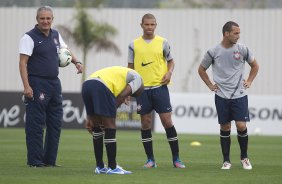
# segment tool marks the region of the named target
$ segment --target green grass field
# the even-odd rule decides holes
[[[95,163],[92,149],[92,144],[91,135],[84,130],[62,130],[58,159],[57,163],[63,165],[61,168],[30,168],[26,166],[26,150],[24,129],[0,129],[0,184],[29,184],[33,183],[46,184],[77,184],[84,183],[127,184],[142,183],[146,184],[197,183],[221,184],[226,183],[239,183],[258,184],[262,183],[277,184],[282,184],[282,137],[272,136],[249,136],[249,156],[253,166],[253,170],[247,171],[242,169],[239,160],[239,149],[236,136],[232,136],[231,156],[232,166],[232,170],[220,170],[222,160],[218,136],[214,135],[197,135],[181,134],[178,136],[180,141],[180,155],[182,160],[186,165],[186,169],[176,169],[172,167],[171,158],[169,147],[164,134],[154,134],[154,151],[158,167],[153,169],[144,169],[142,166],[146,159],[140,139],[139,131],[117,131],[118,148],[117,159],[118,163],[126,169],[135,172],[131,175],[99,175],[93,174],[93,170]],[[190,146],[191,141],[198,141],[202,143],[202,146]],[[108,160],[105,155],[104,160]]]

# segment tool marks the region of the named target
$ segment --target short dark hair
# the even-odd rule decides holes
[[[231,32],[232,28],[232,26],[234,26],[239,27],[239,26],[236,22],[230,21],[229,21],[225,23],[222,29],[223,36],[225,32]]]
[[[145,14],[142,18],[142,22],[140,23],[143,23],[144,19],[155,19],[156,20],[155,16],[152,14],[149,13]]]

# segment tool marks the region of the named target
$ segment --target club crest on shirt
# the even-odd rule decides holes
[[[235,51],[233,54],[233,58],[236,60],[240,60],[241,53],[239,51]]]
[[[54,40],[55,45],[58,45],[58,41],[55,37]]]
[[[39,98],[42,102],[45,98],[45,94],[44,93],[40,93]]]
[[[142,107],[139,103],[137,106],[137,111],[139,111],[143,108]]]

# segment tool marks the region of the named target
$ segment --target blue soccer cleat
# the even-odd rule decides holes
[[[110,167],[106,173],[107,174],[132,174],[132,172],[130,171],[128,171],[122,168],[121,166],[117,165],[115,169],[110,169]]]
[[[133,172],[132,171],[128,171],[122,168],[122,167],[118,165],[115,167],[119,168],[124,171],[124,174],[132,174]]]
[[[182,169],[186,167],[182,161],[178,159],[173,162],[173,166],[176,168],[181,168]]]
[[[94,172],[97,174],[106,174],[108,170],[106,167],[104,167],[102,168],[98,166],[96,167]]]
[[[150,159],[148,159],[146,163],[145,163],[143,167],[146,168],[156,168],[157,166],[157,165],[154,160]]]

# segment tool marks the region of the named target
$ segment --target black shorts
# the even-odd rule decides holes
[[[95,115],[108,117],[115,118],[116,116],[116,109],[117,111],[115,97],[109,89],[101,82],[97,80],[88,80],[83,83],[82,90],[82,96],[86,110],[87,115]]]
[[[243,121],[245,122],[250,121],[249,113],[248,108],[248,99],[247,95],[243,97],[235,99],[225,99],[216,95],[215,96],[215,104],[218,116],[218,120],[219,124],[225,124],[231,122],[232,120],[237,121]]]
[[[137,113],[143,115],[149,113],[151,113],[152,110],[154,110],[158,113],[164,113],[171,112],[172,110],[169,93],[168,89],[166,85],[151,89],[145,89],[141,95],[141,96],[136,98],[137,102]]]

